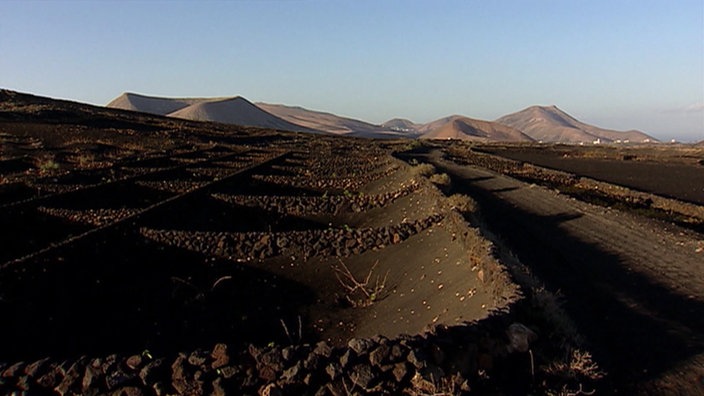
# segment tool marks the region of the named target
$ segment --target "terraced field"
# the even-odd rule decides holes
[[[491,252],[491,247],[420,170],[395,158],[391,153],[406,144],[311,136],[180,121],[53,102],[39,98],[10,96],[2,105],[13,109],[0,114],[3,151],[0,160],[0,219],[3,229],[3,248],[0,253],[0,316],[7,318],[0,330],[0,392],[27,391],[42,394],[252,394],[263,392],[338,394],[345,392],[433,392],[448,388],[464,394],[472,390],[538,387],[527,375],[531,366],[526,349],[512,347],[509,328],[534,339],[535,334],[506,315],[520,293]],[[516,376],[521,381],[496,381],[503,376]],[[70,110],[47,113],[51,106]]]

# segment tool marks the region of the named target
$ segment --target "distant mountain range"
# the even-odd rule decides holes
[[[154,97],[131,93],[124,93],[108,103],[107,107],[129,110],[200,121],[210,121],[283,130],[324,133],[349,136],[380,138],[404,137],[426,139],[454,139],[478,141],[528,142],[533,141],[574,143],[611,142],[653,142],[657,140],[639,131],[629,131],[621,132],[600,128],[580,122],[555,106],[534,106],[502,117],[494,121],[479,120],[460,115],[449,116],[426,124],[417,124],[409,120],[397,118],[378,125],[329,113],[310,110],[300,107],[263,103],[253,103],[241,97],[209,98],[172,98]]]

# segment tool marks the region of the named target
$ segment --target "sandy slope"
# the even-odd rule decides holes
[[[270,128],[295,131],[311,131],[310,129],[291,123],[273,115],[259,108],[242,97],[236,97],[215,101],[207,101],[194,104],[177,111],[168,114],[169,116],[179,118],[202,121],[211,121],[232,124]]]
[[[622,132],[600,128],[581,122],[554,106],[532,106],[521,111],[504,116],[496,120],[496,122],[518,129],[536,140],[548,142],[568,142],[573,143],[586,142],[590,143],[598,139],[603,142],[609,142],[618,140],[634,142],[657,141],[657,140],[639,131],[628,131]]]
[[[293,131],[317,132],[316,130],[292,123],[282,119],[259,108],[245,99],[239,96],[227,98],[169,98],[153,97],[131,93],[124,93],[109,103],[106,107],[137,111],[197,121],[208,121]]]
[[[532,139],[516,129],[493,122],[473,119],[463,116],[455,115],[438,120],[424,125],[419,128],[419,132],[422,133],[421,138],[428,139],[453,139],[483,141],[532,141]]]
[[[123,93],[109,103],[105,107],[144,112],[153,114],[164,115],[174,112],[194,104],[217,99],[213,98],[170,98],[154,97],[131,93]]]
[[[363,134],[378,133],[383,132],[385,129],[377,125],[354,119],[338,116],[334,114],[324,112],[309,110],[301,107],[262,103],[255,104],[262,109],[287,121],[310,128],[336,134],[346,134],[354,132]]]

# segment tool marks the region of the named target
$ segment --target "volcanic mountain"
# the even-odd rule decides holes
[[[494,122],[479,120],[458,115],[454,115],[449,117],[443,118],[427,124],[420,126],[418,130],[422,134],[419,138],[426,139],[453,139],[479,141],[514,141],[518,142],[522,141],[527,142],[534,140],[517,129]]]
[[[521,111],[504,116],[496,120],[496,122],[518,129],[535,140],[547,142],[577,143],[598,141],[602,142],[626,141],[635,142],[656,142],[656,139],[642,132],[633,130],[624,132],[599,128],[579,121],[555,106],[532,106]]]
[[[210,121],[231,124],[294,131],[317,132],[316,130],[289,122],[263,110],[244,98],[238,96],[227,98],[168,98],[152,97],[131,93],[124,93],[117,98],[110,102],[106,107],[130,110],[198,121]]]

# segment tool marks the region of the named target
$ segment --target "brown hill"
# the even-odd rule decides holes
[[[517,129],[534,139],[539,141],[572,143],[593,142],[597,141],[604,142],[626,141],[635,142],[656,142],[656,139],[639,131],[618,131],[600,128],[580,122],[555,106],[532,106],[521,111],[504,116],[496,120],[497,123],[503,124]]]
[[[218,98],[172,98],[154,97],[131,93],[124,93],[106,105],[108,107],[136,111],[198,121],[208,121],[240,125],[293,131],[318,132],[315,130],[286,121],[259,108],[242,97]]]
[[[190,105],[216,99],[212,98],[170,98],[154,97],[126,92],[111,101],[106,107],[113,108],[136,111],[153,114],[166,115],[184,108]]]
[[[289,122],[317,130],[335,134],[340,134],[364,137],[396,137],[397,134],[387,128],[366,122],[329,113],[317,111],[309,110],[302,107],[263,103],[260,102],[255,105],[266,111]]]
[[[420,126],[418,130],[421,134],[420,138],[427,139],[452,139],[482,141],[532,141],[533,139],[514,128],[493,122],[474,119],[458,115],[454,115]]]
[[[395,131],[413,134],[417,134],[419,129],[422,125],[413,122],[407,119],[398,118],[394,118],[382,124],[381,126],[387,129],[393,130]]]
[[[235,97],[220,100],[206,101],[196,103],[169,114],[168,115],[172,117],[201,121],[211,121],[223,123],[295,131],[303,131],[312,132],[313,130],[287,121],[280,118],[261,109],[252,103],[241,97]]]

